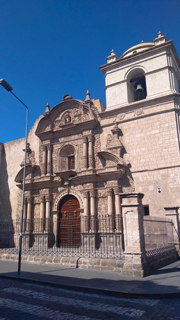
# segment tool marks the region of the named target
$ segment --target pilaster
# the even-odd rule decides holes
[[[93,169],[94,167],[94,156],[93,143],[94,137],[95,136],[92,135],[88,136],[89,148],[89,169]]]
[[[87,145],[88,147],[87,142],[87,137],[84,136],[83,139],[83,169],[86,170],[87,168]]]
[[[51,153],[52,147],[51,145],[47,145],[47,176],[51,175],[51,155],[52,157]]]
[[[41,175],[44,176],[45,176],[46,172],[46,146],[42,146],[41,149],[42,147],[42,158],[41,171]]]
[[[90,227],[91,231],[95,231],[96,229],[96,192],[95,190],[91,190],[90,193]]]

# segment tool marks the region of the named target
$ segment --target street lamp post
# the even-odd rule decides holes
[[[20,275],[21,271],[21,261],[22,243],[22,237],[23,219],[24,201],[25,183],[26,165],[27,146],[27,142],[28,126],[28,107],[12,92],[13,88],[11,87],[9,83],[7,83],[4,79],[0,79],[0,84],[9,92],[26,107],[26,126],[25,145],[25,152],[24,163],[23,182],[22,198],[21,211],[20,231],[19,236],[19,246],[18,265],[18,275]]]

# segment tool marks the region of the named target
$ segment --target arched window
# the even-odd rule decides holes
[[[145,99],[146,99],[147,94],[146,85],[146,81],[144,73],[144,71],[140,69],[135,69],[128,75],[127,82],[128,100],[128,102],[139,101]]]
[[[75,151],[73,146],[71,145],[67,145],[63,147],[60,152],[60,171],[64,171],[73,170],[75,169]]]

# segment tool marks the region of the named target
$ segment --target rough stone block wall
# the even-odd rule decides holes
[[[2,160],[1,182],[0,195],[0,219],[9,219],[13,218],[15,219],[17,214],[18,214],[17,210],[18,204],[18,197],[17,195],[19,191],[14,180],[18,172],[21,168],[20,165],[24,158],[24,154],[23,150],[25,146],[25,139],[23,138],[18,140],[12,141],[4,144],[4,148]]]
[[[121,129],[123,133],[122,141],[127,153],[128,153],[130,162],[132,167],[131,170],[132,172],[157,169],[158,168],[171,167],[175,165],[179,165],[179,153],[177,132],[175,120],[175,112],[169,112],[167,113],[163,113],[140,118],[133,121],[128,122],[121,124]]]

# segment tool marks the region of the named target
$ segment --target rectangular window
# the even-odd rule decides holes
[[[68,156],[68,170],[76,169],[75,168],[75,161],[74,156],[70,156],[69,158]]]
[[[144,216],[149,216],[149,205],[145,205],[143,206],[144,208]]]

